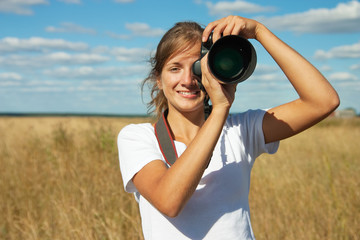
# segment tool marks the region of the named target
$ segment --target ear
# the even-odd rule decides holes
[[[160,90],[162,90],[163,89],[162,84],[161,78],[159,75],[156,79],[157,85]]]

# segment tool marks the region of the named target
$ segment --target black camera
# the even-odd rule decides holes
[[[201,57],[199,60],[195,61],[192,67],[193,73],[201,79],[201,66],[200,62],[202,57],[208,53],[208,66],[212,74],[223,84],[232,84],[241,82],[249,78],[255,69],[257,60],[256,52],[252,44],[246,39],[237,35],[231,35],[223,36],[214,43],[212,42],[212,33],[206,42],[202,43],[201,48]]]

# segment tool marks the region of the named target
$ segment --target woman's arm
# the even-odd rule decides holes
[[[153,161],[144,166],[132,179],[134,184],[139,192],[155,207],[164,214],[170,217],[176,217],[180,212],[192,195],[196,188],[205,170],[222,129],[228,113],[228,109],[215,109],[201,128],[193,140],[184,152],[169,169],[162,161]]]
[[[265,116],[263,122],[263,129],[265,140],[267,143],[284,139],[294,135],[314,125],[323,119],[336,109],[340,102],[339,98],[335,90],[319,71],[309,62],[293,49],[279,39],[262,24],[254,20],[244,18],[237,16],[230,16],[209,24],[204,30],[203,41],[207,39],[211,31],[214,31],[213,37],[215,42],[222,34],[227,35],[231,34],[236,35],[240,34],[246,38],[253,38],[259,41],[280,67],[298,94],[299,98],[291,102],[270,109]]]
[[[310,63],[298,53],[279,39],[266,28],[262,25],[259,25],[256,38],[265,48],[277,63],[289,80],[300,97],[293,101],[271,109],[267,113],[264,118],[263,125],[263,129],[266,142],[270,142],[280,140],[294,135],[314,125],[326,117],[337,108],[340,102],[339,98],[335,90],[320,72]]]

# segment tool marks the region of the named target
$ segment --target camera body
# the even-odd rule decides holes
[[[212,40],[212,32],[207,41],[202,43],[200,52],[201,58],[194,62],[192,67],[193,73],[201,79],[201,66],[200,61],[208,52],[208,66],[212,74],[223,84],[235,84],[244,81],[249,78],[255,69],[257,60],[256,52],[252,44],[246,39],[237,35],[231,35],[223,36],[214,43]]]

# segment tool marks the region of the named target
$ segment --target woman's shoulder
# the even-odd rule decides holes
[[[135,124],[131,123],[133,124],[129,124],[123,127],[120,131],[120,132],[125,131],[138,131],[147,130],[151,130],[153,129],[153,125],[150,123],[139,123]]]
[[[150,123],[140,123],[136,124],[129,124],[122,128],[119,133],[119,138],[124,137],[131,136],[135,136],[139,135],[141,136],[145,136],[148,134],[154,134],[154,129],[152,124]]]
[[[231,125],[235,125],[244,124],[256,121],[256,120],[261,119],[261,121],[263,117],[266,112],[266,110],[262,109],[250,109],[248,110],[243,112],[235,113],[230,113],[227,119],[227,124]]]

